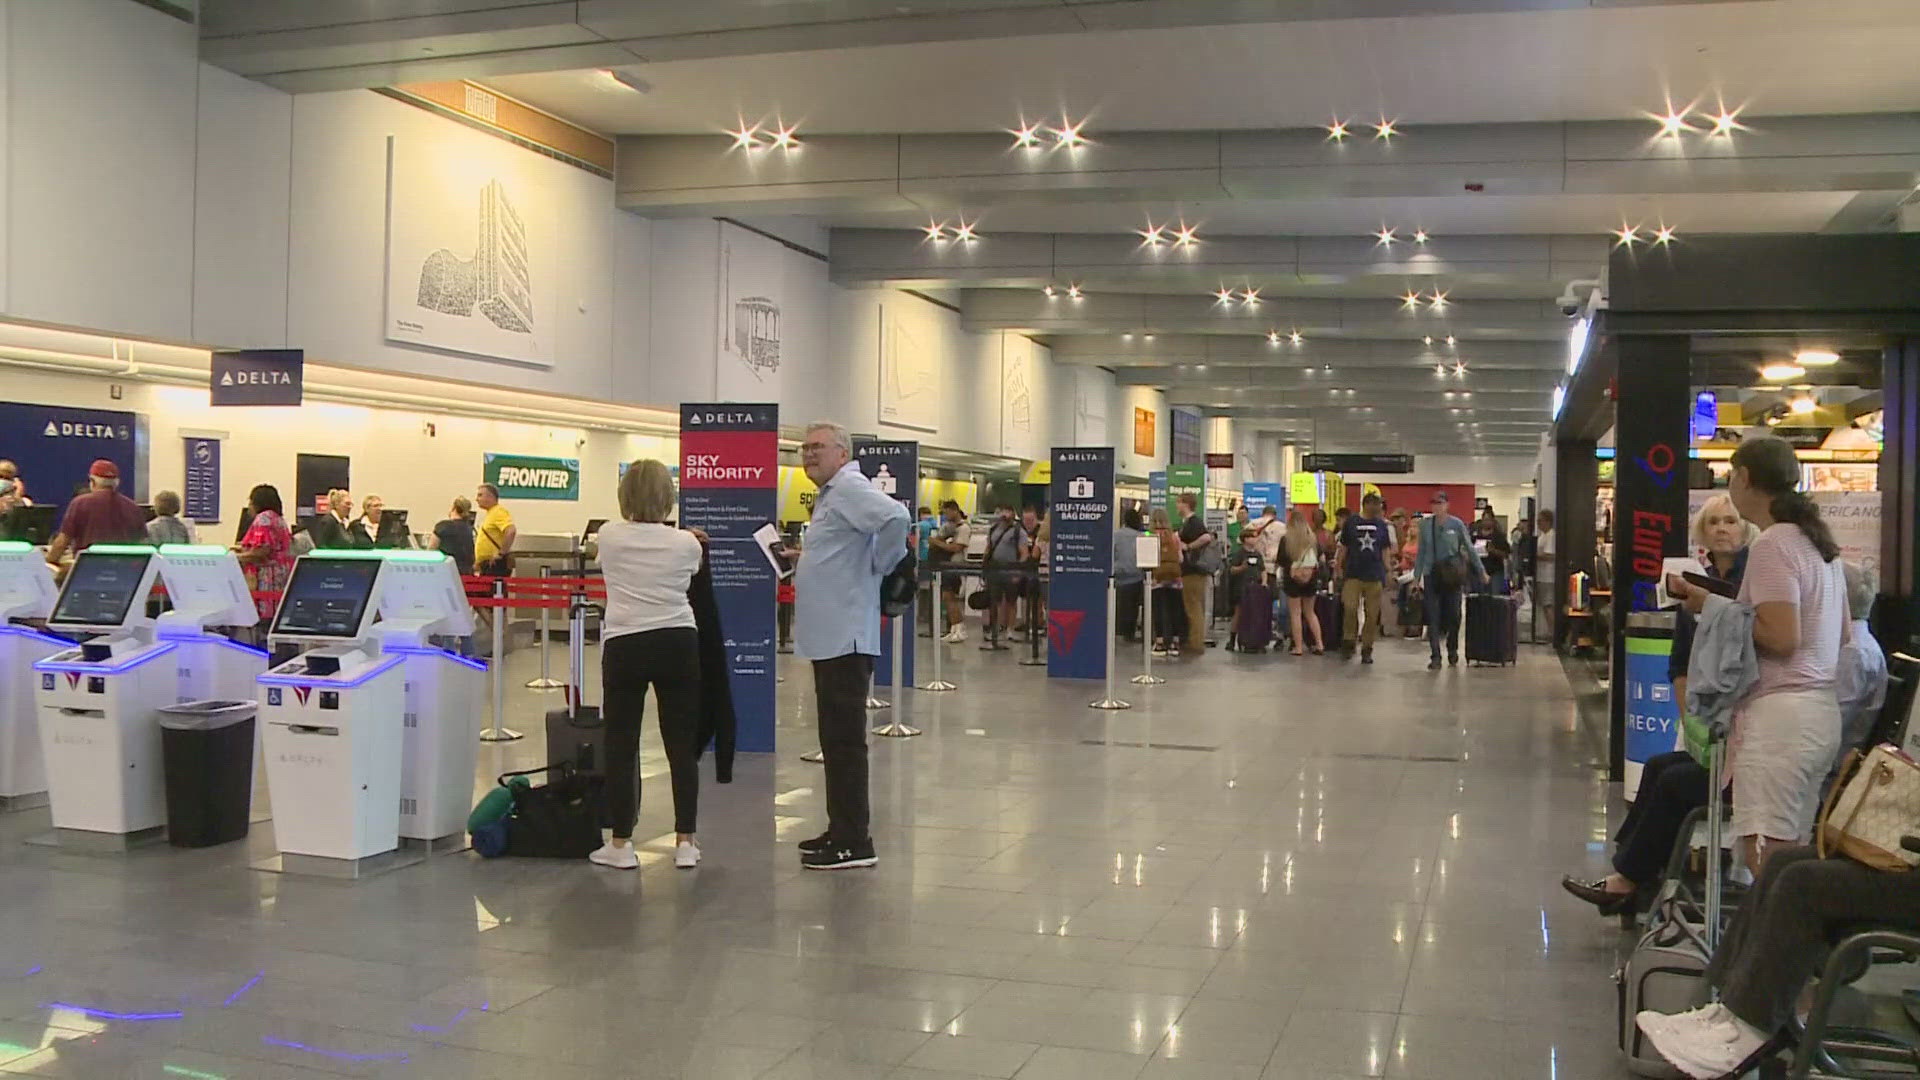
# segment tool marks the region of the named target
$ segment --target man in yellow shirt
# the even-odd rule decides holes
[[[480,513],[475,532],[475,565],[477,573],[490,576],[505,576],[509,573],[511,556],[517,533],[511,514],[501,505],[497,488],[494,484],[484,483],[477,488],[476,503]]]

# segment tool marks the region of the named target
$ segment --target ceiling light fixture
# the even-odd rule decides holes
[[[1055,298],[1056,292],[1054,286],[1049,283],[1042,288],[1043,294],[1049,298]]]
[[[1403,309],[1417,309],[1421,298],[1419,292],[1411,291],[1402,295]]]
[[[1431,308],[1435,310],[1444,310],[1448,305],[1447,293],[1436,289],[1432,296],[1430,303]]]
[[[1675,112],[1669,105],[1669,111],[1657,117],[1661,127],[1660,137],[1678,137],[1681,132],[1691,130],[1686,120],[1686,115],[1684,111]]]
[[[1611,232],[1616,239],[1616,246],[1629,246],[1641,240],[1637,226],[1627,225],[1623,223],[1622,227]]]
[[[1346,121],[1336,118],[1332,123],[1326,126],[1328,133],[1327,139],[1337,142],[1343,140],[1349,136],[1349,127]]]
[[[1172,232],[1172,241],[1176,246],[1185,247],[1191,247],[1197,240],[1195,229],[1182,221],[1179,227]]]
[[[1652,241],[1655,245],[1666,246],[1672,243],[1675,237],[1674,230],[1661,224],[1654,232]]]
[[[1257,305],[1260,298],[1260,290],[1258,289],[1249,287],[1243,291],[1243,303],[1249,305]]]
[[[945,239],[945,223],[930,223],[922,228],[928,241],[940,241]]]
[[[1374,125],[1375,131],[1374,139],[1389,140],[1396,135],[1400,134],[1397,129],[1397,120],[1383,117],[1379,123]]]
[[[1419,245],[1423,245],[1427,243],[1430,235],[1423,229],[1416,229],[1413,235],[1413,242]]]
[[[1290,332],[1289,337],[1290,344],[1297,346],[1303,343],[1303,335],[1296,328]]]
[[[1432,336],[1429,335],[1423,336],[1422,341],[1424,346],[1431,347],[1433,341]]]
[[[1824,349],[1802,349],[1795,354],[1795,362],[1804,367],[1826,367],[1836,365],[1841,358],[1837,352]]]
[[[1223,286],[1217,290],[1213,294],[1217,302],[1224,303],[1232,301],[1234,293],[1232,289]]]
[[[1767,364],[1761,370],[1761,376],[1768,381],[1782,382],[1803,377],[1807,371],[1798,364],[1784,361],[1780,361]]]
[[[1798,415],[1809,415],[1815,412],[1817,408],[1817,403],[1814,398],[1808,395],[1800,395],[1791,400],[1789,407],[1792,413]]]
[[[1277,331],[1270,330],[1267,336],[1268,345],[1277,345],[1279,342],[1279,335]]]
[[[1067,289],[1067,294],[1070,299],[1078,300],[1082,298],[1083,294],[1080,286],[1076,283],[1071,283]]]
[[[1141,236],[1143,246],[1156,247],[1164,240],[1163,228],[1155,225],[1149,220],[1145,229],[1134,230],[1136,234]]]
[[[962,220],[955,229],[954,240],[968,242],[974,241],[979,238],[974,224]]]
[[[1446,371],[1444,364],[1436,363],[1434,370],[1434,374],[1438,377],[1442,377],[1445,375]]]
[[[1062,127],[1054,130],[1053,134],[1058,144],[1069,149],[1076,149],[1086,144],[1088,140],[1081,132],[1086,122],[1084,119],[1078,122],[1064,122]]]
[[[772,147],[790,151],[799,149],[800,143],[796,134],[796,127],[779,125],[776,121],[775,128],[769,138]]]
[[[1454,347],[1456,344],[1456,338],[1452,335],[1448,335],[1445,339],[1445,344],[1449,347]]]
[[[1040,145],[1042,133],[1046,130],[1043,125],[1038,123],[1028,124],[1022,119],[1020,123],[1016,128],[1007,131],[1015,137],[1015,147],[1031,149],[1036,148]]]
[[[1712,128],[1708,135],[1715,137],[1728,137],[1736,130],[1745,130],[1744,126],[1738,123],[1738,109],[1729,111],[1723,107],[1721,112],[1712,117]]]
[[[1455,377],[1463,377],[1466,373],[1466,365],[1462,361],[1457,361],[1454,366],[1453,373]]]
[[[1396,230],[1384,225],[1372,234],[1376,240],[1376,246],[1384,245],[1389,246],[1396,240]]]
[[[735,140],[732,148],[750,150],[758,148],[761,131],[758,125],[748,125],[742,120],[737,130],[730,130],[726,133]]]

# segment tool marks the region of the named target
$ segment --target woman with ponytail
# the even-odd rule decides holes
[[[1745,864],[1757,875],[1767,847],[1801,842],[1810,834],[1821,784],[1838,751],[1843,731],[1835,689],[1840,650],[1850,637],[1846,588],[1837,543],[1813,500],[1797,490],[1801,470],[1790,443],[1769,436],[1748,439],[1732,454],[1729,493],[1741,516],[1763,530],[1751,545],[1737,601],[1752,608],[1758,678],[1748,697],[1737,707],[1729,740],[1729,767],[1734,807],[1729,832],[1738,839]],[[1690,587],[1686,605],[1697,613],[1705,603],[1705,590]]]

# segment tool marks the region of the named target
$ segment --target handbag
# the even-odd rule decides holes
[[[1903,848],[1902,838],[1920,829],[1920,764],[1889,744],[1881,744],[1863,755],[1858,749],[1850,751],[1823,808],[1816,834],[1817,853],[1823,858],[1837,853],[1876,870],[1905,873],[1920,865],[1920,855]]]
[[[1465,583],[1467,575],[1462,553],[1457,552],[1444,558],[1436,558],[1433,569],[1437,582],[1443,589],[1454,590],[1461,588]],[[1435,519],[1430,528],[1432,542],[1437,553],[1439,549],[1441,531]]]
[[[506,854],[522,857],[584,859],[601,845],[601,785],[592,778],[579,773],[570,761],[499,776],[496,783],[507,787],[513,778],[547,774],[550,782],[539,786],[510,786],[512,810],[506,821],[507,839]]]

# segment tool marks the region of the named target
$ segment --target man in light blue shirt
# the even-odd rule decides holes
[[[806,430],[801,449],[803,470],[818,488],[795,577],[795,654],[813,662],[819,744],[824,760],[828,830],[801,845],[803,867],[822,870],[876,865],[877,860],[869,830],[868,752],[865,704],[875,658],[880,650],[880,581],[907,555],[910,523],[903,505],[874,486],[853,461],[847,430],[833,423],[816,423]]]

